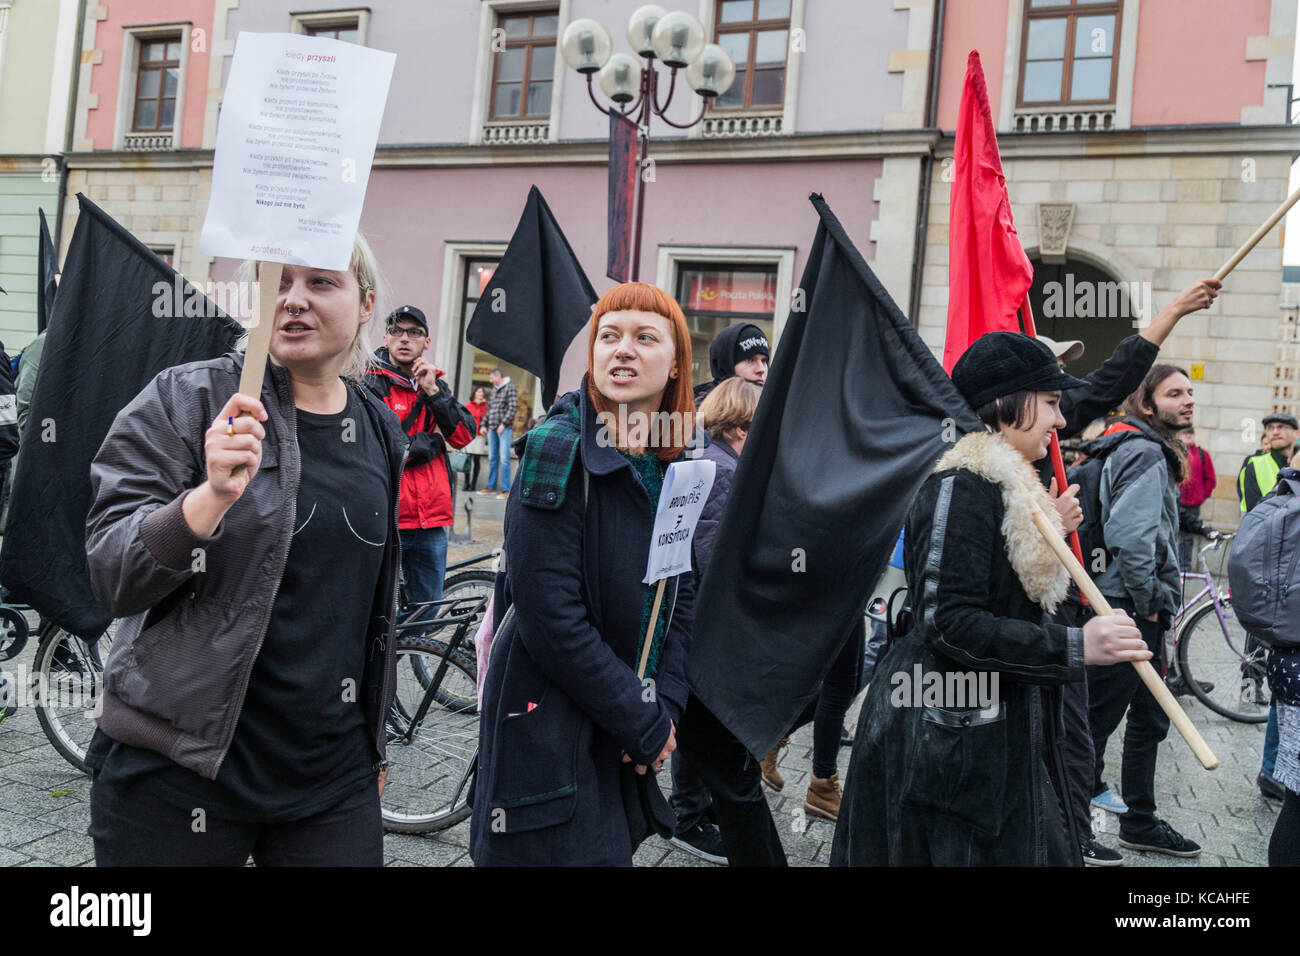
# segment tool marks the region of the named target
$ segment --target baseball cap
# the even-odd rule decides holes
[[[408,305],[404,305],[390,312],[387,320],[387,324],[391,324],[400,318],[405,317],[418,324],[427,336],[429,331],[429,327],[425,316],[423,312],[415,306]]]
[[[1059,342],[1047,336],[1038,335],[1037,339],[1045,344],[1060,361],[1066,362],[1076,360],[1084,354],[1085,348],[1084,343],[1079,340],[1068,340]]]

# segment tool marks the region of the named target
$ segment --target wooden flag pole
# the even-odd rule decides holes
[[[1300,199],[1300,187],[1287,198],[1214,275],[1215,279],[1222,281],[1262,239],[1285,215]]]
[[[643,680],[647,665],[657,621],[667,578],[660,578],[656,592],[644,641],[643,648],[637,673],[638,680]]]
[[[1057,484],[1058,494],[1063,494],[1069,486],[1064,466],[1058,433],[1053,429],[1050,441],[1049,452],[1054,475]],[[1037,338],[1036,327],[1028,293],[1026,293],[1022,308],[1025,330],[1026,334],[1033,338]],[[1081,565],[1083,564],[1083,556],[1077,530],[1069,532],[1069,540],[1071,549]]]
[[[1217,758],[1148,660],[1132,662],[1143,682],[1183,737],[1203,767],[1208,770],[1216,769],[1219,764]],[[1080,591],[1088,600],[1098,616],[1113,615],[1114,611],[1086,572],[1039,509],[1035,507],[1033,517],[1040,532],[1069,571]]]
[[[257,295],[254,302],[254,308],[238,392],[259,401],[261,392],[269,350],[269,345],[275,322],[275,312],[283,266],[280,262],[259,261],[257,265]],[[241,464],[232,471],[232,477],[241,477],[247,467]]]

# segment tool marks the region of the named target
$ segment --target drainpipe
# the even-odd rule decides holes
[[[72,150],[82,51],[87,0],[79,0],[76,22],[76,34],[73,49],[73,73],[71,87],[69,91],[63,153],[60,174],[60,183],[53,240],[57,256],[61,247],[61,240],[66,193],[69,174],[67,156]],[[61,264],[56,263],[56,268],[61,269]]]
[[[920,193],[918,201],[916,239],[914,245],[914,260],[910,298],[909,318],[914,327],[919,326],[919,315],[925,253],[928,230],[928,213],[933,175],[934,151],[933,146],[921,159],[921,167],[919,171]],[[925,130],[933,129],[937,121],[937,109],[946,0],[935,0],[934,20],[932,24],[931,55],[928,70],[928,98],[924,120]]]

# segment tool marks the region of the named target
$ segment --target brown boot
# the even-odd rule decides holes
[[[778,792],[784,788],[784,780],[777,766],[780,753],[789,743],[789,737],[784,737],[773,750],[764,757],[760,764],[761,775],[764,782],[772,789]]]
[[[842,793],[837,771],[828,778],[820,778],[810,774],[810,782],[805,799],[804,808],[808,814],[833,821],[837,820],[841,802]]]

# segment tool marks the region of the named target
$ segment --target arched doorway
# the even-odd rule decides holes
[[[1036,257],[1030,257],[1035,274],[1030,296],[1037,331],[1058,341],[1077,339],[1084,343],[1085,349],[1083,356],[1069,363],[1068,372],[1081,377],[1095,370],[1107,359],[1122,340],[1137,331],[1134,322],[1144,302],[1140,297],[1149,286],[1141,282],[1123,281],[1092,263],[1076,258],[1067,258],[1063,263],[1045,263]]]

